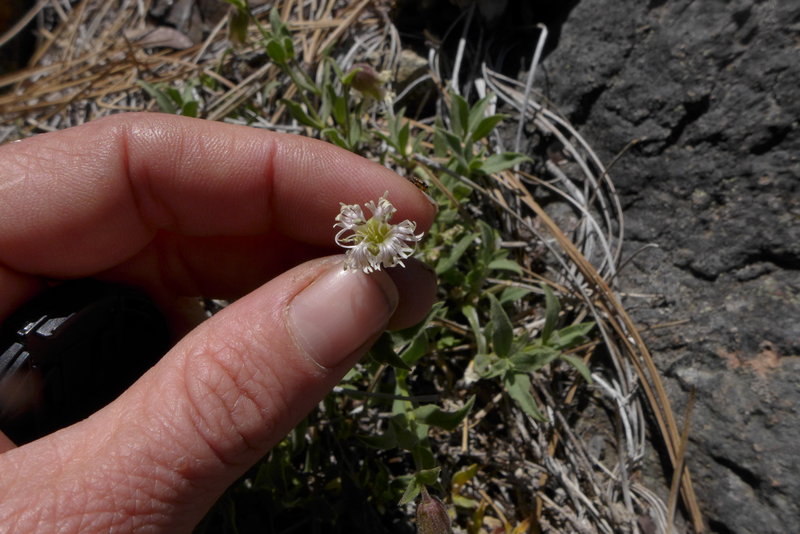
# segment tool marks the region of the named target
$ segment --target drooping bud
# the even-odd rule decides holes
[[[236,46],[240,46],[245,44],[247,40],[247,34],[250,21],[250,14],[246,7],[242,8],[237,8],[232,10],[229,16],[228,37],[231,42]]]
[[[429,495],[424,485],[421,489],[421,499],[417,507],[417,534],[453,534],[450,518],[448,514],[447,508],[442,501],[435,497]]]
[[[379,74],[369,65],[361,63],[354,66],[351,71],[352,77],[351,83],[353,88],[360,92],[362,95],[367,96],[379,101],[383,100],[386,94],[384,86],[389,78],[389,74],[384,72]]]

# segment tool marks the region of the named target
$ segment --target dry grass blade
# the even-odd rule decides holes
[[[690,511],[696,532],[704,532],[701,515],[688,470],[684,471],[679,467],[680,459],[679,450],[681,439],[665,389],[651,356],[635,325],[610,288],[596,270],[557,225],[529,194],[525,194],[524,201],[542,220],[575,264],[579,266],[581,273],[594,291],[596,301],[599,305],[623,342],[634,365],[660,430],[674,469],[682,472],[681,485],[685,502]],[[633,338],[633,343],[627,340]]]

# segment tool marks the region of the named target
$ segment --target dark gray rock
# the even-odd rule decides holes
[[[636,320],[645,327],[684,319],[684,324],[645,331],[678,413],[682,412],[690,388],[697,392],[688,457],[701,505],[712,533],[782,533],[797,531],[800,520],[800,127],[800,3],[782,0],[580,0],[560,29],[558,44],[546,59],[540,84],[607,162],[635,138],[640,141],[620,159],[611,172],[626,210],[626,257],[650,242],[660,247],[645,249],[628,264],[616,283]]]

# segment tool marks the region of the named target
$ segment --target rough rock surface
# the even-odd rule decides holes
[[[666,380],[677,414],[681,414],[691,388],[697,391],[688,459],[702,508],[712,533],[794,533],[800,520],[800,127],[800,3],[776,0],[583,0],[575,3],[560,29],[558,42],[545,61],[543,78],[537,82],[608,162],[634,138],[640,142],[622,156],[611,172],[623,200],[627,231],[626,258],[651,242],[659,247],[643,249],[625,268],[616,285],[634,316],[643,327],[676,321],[684,323],[646,331],[646,337]]]

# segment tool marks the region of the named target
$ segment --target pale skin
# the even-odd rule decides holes
[[[156,114],[125,114],[0,147],[0,320],[42,289],[46,281],[92,276],[142,286],[164,310],[183,336],[161,361],[111,404],[84,421],[18,448],[0,432],[0,532],[190,532],[220,494],[300,421],[363,354],[384,329],[410,326],[425,316],[435,297],[435,277],[417,262],[406,260],[407,268],[373,273],[341,272],[341,256],[333,256],[333,223],[341,201],[352,205],[378,199],[386,190],[398,211],[396,218],[417,221],[417,232],[428,230],[436,210],[414,186],[385,168],[321,142],[248,128]],[[215,317],[195,326],[187,316],[187,297],[200,295],[237,300]]]

